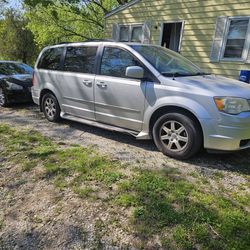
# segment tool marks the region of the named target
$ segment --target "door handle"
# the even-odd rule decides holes
[[[89,87],[90,86],[92,85],[92,81],[88,80],[83,80],[83,84]]]
[[[97,82],[97,84],[96,85],[102,88],[106,88],[107,86],[108,85],[104,82]]]

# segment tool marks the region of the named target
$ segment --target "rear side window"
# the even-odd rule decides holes
[[[109,76],[120,77],[125,78],[126,68],[130,66],[141,66],[140,62],[128,52],[122,49],[109,47],[105,47],[102,59],[100,72],[102,76],[103,75]]]
[[[93,74],[94,73],[95,61],[96,57],[97,47],[91,46],[87,47],[85,46],[83,47],[67,47],[66,58],[65,56],[64,67],[64,71]]]
[[[59,47],[57,48],[52,48],[48,50],[45,51],[42,55],[40,60],[38,64],[38,68],[41,69],[56,70],[60,70],[60,65],[61,57],[64,49],[63,47]]]

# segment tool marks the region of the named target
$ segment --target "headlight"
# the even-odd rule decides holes
[[[237,115],[235,114],[240,114],[241,112],[250,111],[250,104],[248,101],[248,100],[242,98],[228,97],[214,97],[214,100],[217,107],[219,111],[227,113]]]
[[[7,81],[7,82],[9,86],[7,87],[11,90],[22,90],[23,88],[23,87],[17,84]]]

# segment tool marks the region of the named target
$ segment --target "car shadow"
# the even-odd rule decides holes
[[[226,153],[209,153],[205,150],[200,150],[202,151],[191,159],[183,161],[173,160],[177,162],[183,162],[194,165],[200,168],[201,171],[206,171],[206,169],[223,170],[240,173],[243,174],[250,175],[250,148],[245,150]],[[152,140],[137,140],[131,135],[113,131],[111,131],[100,128],[63,119],[59,125],[55,130],[55,134],[66,133],[65,129],[65,125],[72,129],[68,133],[67,137],[69,137],[73,134],[72,131],[77,130],[83,133],[88,133],[93,134],[97,136],[109,139],[117,142],[127,144],[151,152],[159,152]],[[24,104],[13,104],[9,109],[14,111],[15,110],[27,109],[40,114],[38,107],[33,103],[26,103]],[[41,113],[41,119],[45,119]],[[166,161],[168,161],[169,157],[166,157]]]
[[[188,160],[179,161],[177,160],[174,161],[183,162],[197,166],[203,171],[207,169],[223,170],[245,174],[250,176],[250,149],[246,149],[241,151],[227,152],[216,152],[211,153],[204,149],[202,149],[199,153],[192,158]],[[66,120],[63,120],[63,123],[74,129],[76,129],[80,131],[94,134],[98,136],[122,143],[125,143],[135,147],[143,149],[147,151],[154,152],[159,152],[152,140],[138,140],[131,135],[125,134],[119,132],[115,132],[79,123]],[[166,161],[168,158],[166,155]]]

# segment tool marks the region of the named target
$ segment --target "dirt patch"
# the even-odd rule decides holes
[[[114,205],[105,205],[102,201],[108,199],[107,193],[100,191],[95,200],[82,199],[69,189],[60,190],[55,187],[51,180],[47,178],[42,167],[37,166],[31,171],[23,171],[19,165],[6,164],[9,160],[0,154],[0,249],[116,249],[164,249],[158,237],[143,239],[146,244],[142,245],[141,240],[136,233],[132,234],[128,219],[131,213],[130,209],[121,208],[118,212]],[[37,131],[57,142],[62,147],[77,144],[86,147],[92,147],[102,155],[106,155],[112,159],[119,160],[122,164],[130,166],[121,171],[126,175],[130,175],[134,169],[152,169],[172,171],[178,171],[176,178],[180,175],[191,183],[200,184],[196,182],[208,183],[210,188],[206,192],[223,193],[224,190],[237,196],[238,191],[249,196],[250,150],[224,155],[213,155],[202,152],[194,159],[184,162],[174,160],[167,157],[158,152],[152,141],[138,141],[130,136],[64,120],[60,123],[56,124],[48,122],[36,106],[32,105],[23,105],[25,106],[0,109],[0,123],[10,125],[19,129]],[[180,206],[176,203],[176,210],[182,210]],[[247,205],[243,208],[249,213]],[[110,188],[116,190],[116,184]],[[237,198],[233,201],[237,206]],[[224,197],[228,198],[226,192]]]

